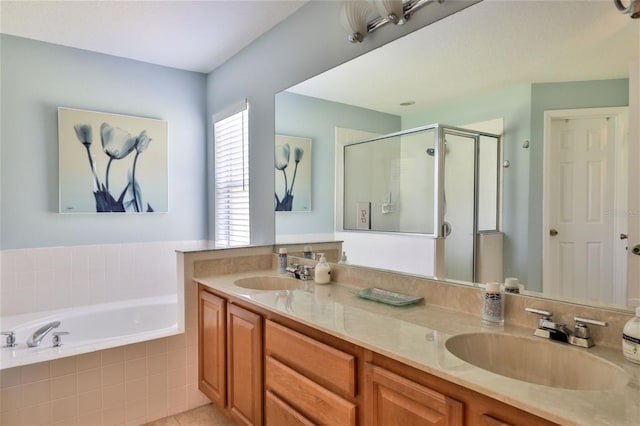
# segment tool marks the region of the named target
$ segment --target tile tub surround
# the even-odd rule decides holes
[[[465,386],[484,394],[560,424],[575,425],[636,425],[640,414],[640,367],[625,361],[620,353],[619,342],[609,347],[602,344],[588,350],[567,346],[569,356],[574,351],[586,351],[604,358],[622,368],[630,378],[628,385],[604,391],[582,391],[558,389],[526,383],[493,374],[465,363],[447,352],[443,344],[449,336],[469,332],[505,332],[531,339],[536,319],[529,326],[528,314],[511,313],[504,328],[482,326],[480,319],[480,290],[476,288],[439,283],[435,281],[354,267],[333,265],[333,280],[339,283],[320,287],[310,283],[314,291],[294,290],[289,305],[273,297],[273,292],[245,289],[232,284],[236,279],[275,273],[275,260],[270,269],[222,276],[218,275],[200,276],[197,280],[231,297],[245,299],[263,308],[349,341],[455,383]],[[376,286],[412,294],[421,293],[426,297],[426,303],[401,309],[359,299],[351,293],[354,288]],[[559,313],[570,308],[583,315],[589,314],[596,318],[600,310],[569,305],[532,298],[521,297],[525,304],[542,302],[546,305],[533,306],[555,310]],[[510,318],[512,323],[520,321],[526,324],[509,324]]]
[[[177,293],[177,282],[176,249],[202,243],[190,241],[164,241],[159,242],[17,249],[0,251],[0,312],[5,316],[59,309]]]
[[[203,405],[209,402],[197,389],[197,333],[187,333],[165,338],[34,364],[2,370],[0,374],[0,422],[3,426],[68,425],[139,425]]]

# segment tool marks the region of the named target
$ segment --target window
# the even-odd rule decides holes
[[[244,101],[241,106],[235,108],[233,112],[214,122],[214,176],[215,198],[215,243],[217,247],[230,247],[246,245],[250,244],[249,188],[248,153],[248,104]]]

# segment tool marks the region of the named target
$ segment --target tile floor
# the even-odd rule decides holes
[[[171,416],[148,423],[144,426],[231,426],[234,424],[226,417],[212,404],[209,404],[204,406],[188,411]]]

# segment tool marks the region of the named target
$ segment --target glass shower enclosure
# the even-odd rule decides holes
[[[478,282],[478,247],[484,234],[500,232],[501,190],[501,137],[497,135],[437,123],[347,144],[343,148],[343,229],[351,231],[404,233],[423,235],[427,238],[443,238],[444,248],[437,253],[445,268],[439,272],[448,279]]]

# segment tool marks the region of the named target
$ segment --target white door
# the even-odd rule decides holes
[[[552,295],[614,303],[624,303],[624,292],[626,276],[626,240],[620,238],[621,234],[627,234],[626,214],[627,206],[627,150],[624,133],[619,130],[625,114],[619,111],[599,111],[579,110],[564,114],[557,112],[547,120],[546,168],[545,205],[546,221],[543,240],[545,244],[544,286],[546,292]]]

